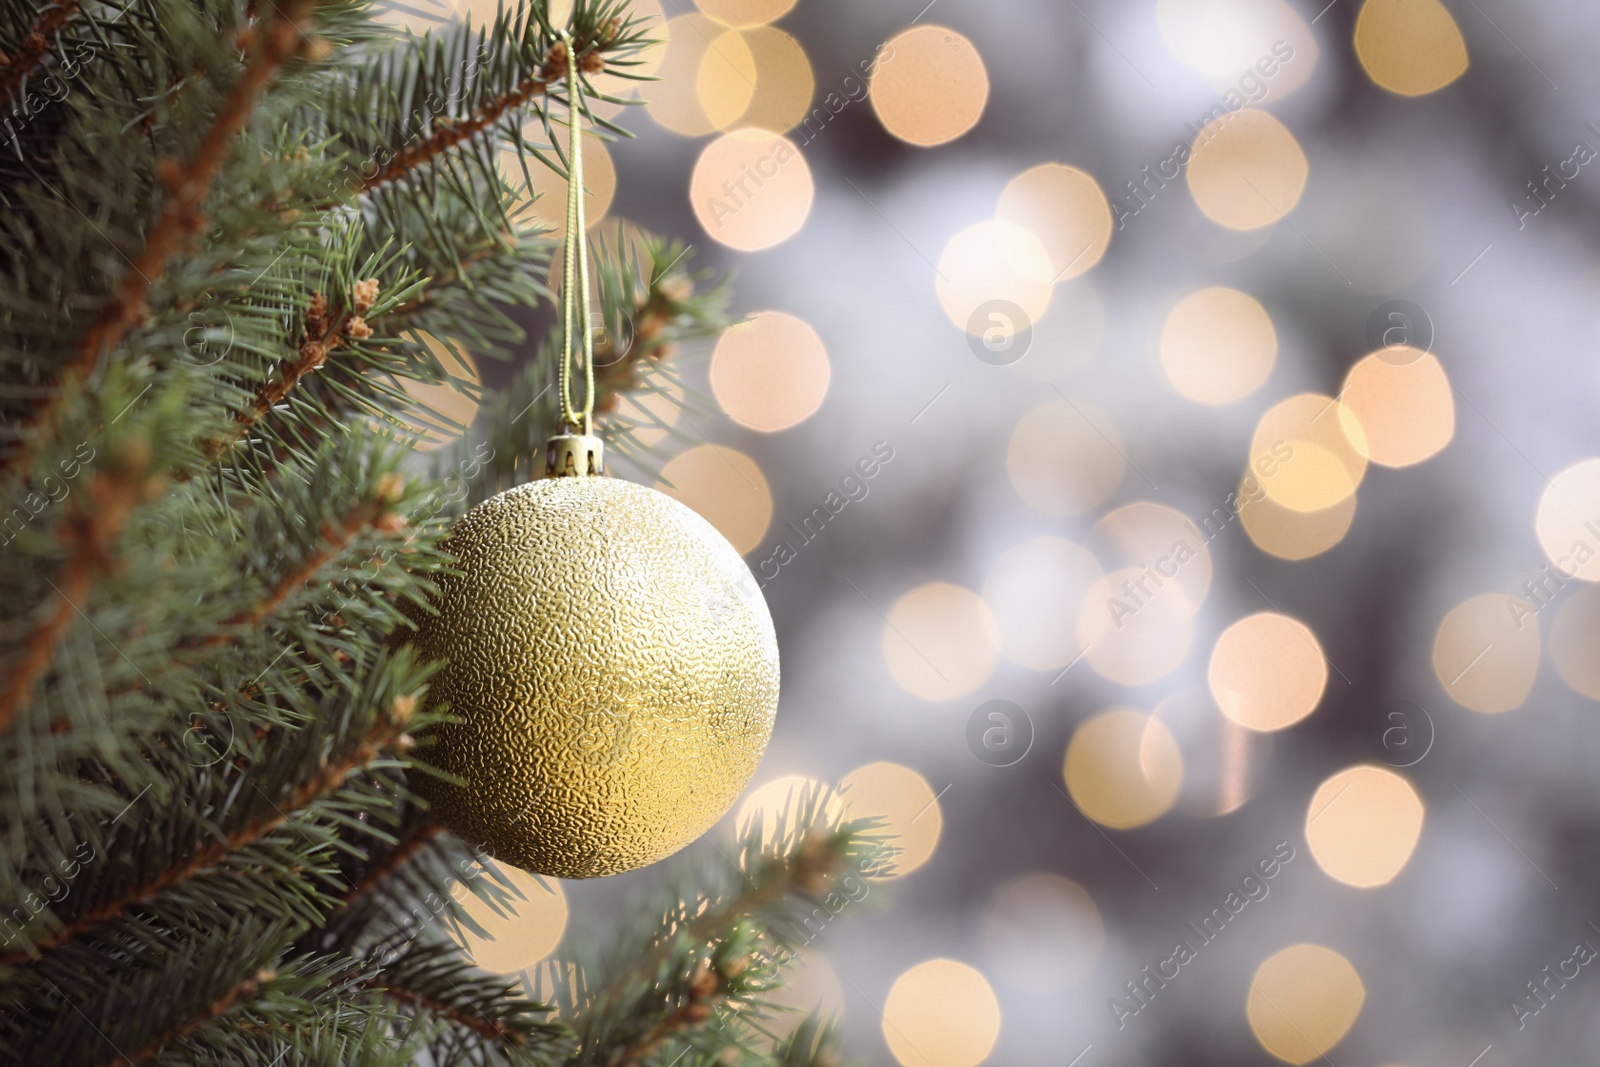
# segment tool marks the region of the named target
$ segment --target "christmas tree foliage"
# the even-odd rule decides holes
[[[878,853],[874,841],[807,804],[708,869],[688,868],[617,923],[606,945],[577,939],[550,1005],[471,965],[450,935],[469,893],[497,910],[516,908],[516,890],[472,845],[443,831],[410,789],[426,765],[431,671],[405,642],[404,610],[428,603],[448,523],[468,505],[531,476],[557,417],[553,344],[547,341],[452,447],[416,454],[418,408],[404,384],[451,380],[430,338],[451,338],[482,357],[524,344],[525,309],[546,306],[552,239],[526,220],[499,160],[510,147],[523,168],[563,168],[567,64],[577,63],[595,101],[627,74],[651,31],[615,0],[579,0],[566,26],[552,26],[543,2],[511,7],[487,27],[453,21],[421,37],[384,28],[360,0],[0,0],[0,544],[0,1060],[27,1064],[262,1063],[800,1064],[833,1062],[826,1025],[809,1020],[780,1040],[766,998],[793,946]],[[671,374],[663,356],[722,327],[722,289],[688,273],[684,249],[644,234],[597,242],[597,288],[608,317],[599,406]],[[607,426],[614,451],[650,466],[625,419]]]

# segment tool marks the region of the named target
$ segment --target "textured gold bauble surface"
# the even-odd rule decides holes
[[[437,727],[421,757],[466,781],[463,787],[418,774],[415,784],[454,833],[503,860],[536,873],[571,878],[599,876],[637,868],[671,854],[708,830],[740,794],[760,760],[773,726],[779,690],[779,654],[768,608],[747,566],[732,546],[701,516],[662,493],[621,479],[568,476],[526,483],[479,504],[458,522],[447,545],[464,575],[442,579],[437,614],[419,618],[415,642],[424,654],[449,660],[430,686],[429,703],[446,700],[461,722]]]

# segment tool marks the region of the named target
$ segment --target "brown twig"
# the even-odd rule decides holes
[[[363,340],[371,336],[371,329],[361,316],[372,307],[378,290],[376,279],[368,279],[356,284],[354,311],[348,309],[330,318],[323,293],[315,292],[305,318],[307,337],[298,350],[298,359],[281,361],[278,376],[261,387],[250,408],[235,413],[235,431],[231,436],[210,441],[206,450],[206,461],[214,460],[242,438],[246,432],[286,398],[307,375],[321,368],[326,362],[328,355],[346,342],[347,335]]]
[[[133,1053],[121,1055],[107,1063],[105,1067],[132,1067],[153,1057],[169,1045],[224,1014],[240,1000],[252,997],[259,991],[261,985],[273,977],[273,973],[262,969],[210,1002],[200,1014],[170,1029]]]
[[[398,478],[381,486],[377,499],[361,503],[338,525],[325,525],[321,532],[321,547],[273,585],[264,597],[254,605],[223,622],[220,629],[195,642],[193,647],[211,648],[234,641],[239,632],[259,623],[284,603],[298,589],[313,578],[320,569],[331,561],[362,532],[375,526],[397,528],[403,517],[389,513],[388,508],[400,491]]]
[[[401,867],[417,852],[445,830],[444,824],[429,816],[399,842],[397,846],[348,890],[341,897],[343,904],[347,906],[357,899],[372,891],[381,882]]]
[[[347,757],[323,765],[317,774],[282,804],[275,805],[273,816],[256,819],[223,839],[197,850],[186,863],[162,872],[118,899],[106,902],[48,937],[32,943],[29,949],[15,950],[0,957],[0,964],[24,963],[41,951],[53,949],[81,935],[98,924],[119,917],[130,908],[214,865],[228,854],[253,843],[288,822],[291,813],[302,810],[318,799],[339,788],[351,777],[365,769],[382,754],[384,747],[399,740],[403,733],[403,725],[381,718]]]
[[[235,139],[253,112],[258,95],[270,84],[279,68],[299,51],[306,41],[300,25],[314,5],[314,0],[284,0],[287,11],[250,29],[245,37],[245,51],[253,57],[218,114],[196,154],[187,166],[163,159],[157,171],[169,191],[160,214],[147,235],[145,244],[79,343],[77,353],[61,371],[55,396],[41,408],[29,427],[35,439],[52,435],[61,408],[74,396],[105,353],[114,349],[147,311],[146,299],[155,279],[163,273],[171,256],[205,223],[199,207],[227,159]],[[31,454],[25,438],[7,464],[10,470],[23,466]]]
[[[16,54],[6,58],[0,66],[0,96],[8,103],[15,95],[28,72],[42,59],[49,49],[50,39],[60,31],[76,12],[79,7],[79,0],[63,0],[43,14]]]
[[[235,419],[242,431],[257,422],[288,396],[305,376],[321,368],[325,363],[328,355],[343,343],[342,331],[351,317],[346,314],[338,317],[324,330],[301,345],[298,359],[281,364],[279,376],[262,387],[251,407],[236,414]]]
[[[476,111],[468,118],[458,123],[436,122],[437,128],[431,136],[403,150],[369,177],[364,177],[356,191],[367,192],[401,177],[439,155],[489,128],[508,111],[522,106],[543,92],[560,77],[556,74],[547,73],[523,81],[516,87]]]
[[[361,984],[391,998],[423,1009],[430,1013],[495,1040],[519,1046],[524,1042],[524,1035],[482,1016],[476,1017],[445,1004],[440,1003],[413,991],[387,984],[377,979],[368,979]]]
[[[174,654],[164,660],[154,677],[159,679],[172,670],[191,666],[196,658],[184,652],[200,649],[211,649],[236,641],[243,632],[242,626],[261,622],[287,599],[299,585],[313,577],[316,570],[325,565],[357,535],[369,526],[391,532],[403,528],[404,517],[387,511],[387,505],[397,500],[400,483],[393,480],[382,485],[379,500],[358,505],[343,524],[323,527],[324,538],[344,537],[339,543],[319,550],[307,561],[273,586],[258,604],[221,624],[228,629],[184,642]],[[131,685],[109,693],[114,697],[124,696],[138,689],[140,685]],[[258,730],[257,740],[265,735]],[[147,677],[146,684],[154,684]]]
[[[62,524],[60,535],[70,549],[58,581],[52,583],[57,595],[47,617],[35,628],[21,654],[0,685],[0,735],[10,730],[18,713],[27,706],[34,688],[53,663],[57,643],[63,638],[98,578],[114,566],[111,548],[135,507],[159,489],[162,479],[145,477],[147,455],[133,454],[121,470],[98,472],[90,486],[89,505]]]
[[[643,1061],[659,1049],[665,1042],[678,1033],[704,1022],[713,1014],[712,999],[722,987],[723,983],[718,973],[709,966],[703,964],[689,982],[685,1002],[669,1015],[660,1021],[639,1041],[618,1050],[609,1061],[608,1067],[630,1067]]]

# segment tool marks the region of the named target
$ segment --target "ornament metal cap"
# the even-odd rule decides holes
[[[580,477],[604,474],[604,447],[601,437],[588,434],[559,434],[548,440],[545,473],[547,477]]]

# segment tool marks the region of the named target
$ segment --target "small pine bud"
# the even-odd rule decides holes
[[[566,75],[568,64],[568,51],[564,42],[557,42],[550,47],[545,56],[543,64],[547,80],[553,81]]]
[[[380,532],[387,534],[397,533],[408,525],[405,516],[391,512],[380,516],[375,525]]]
[[[316,369],[324,363],[328,350],[327,345],[317,340],[308,340],[299,347],[299,354],[307,369]]]
[[[402,498],[405,487],[404,477],[397,473],[392,471],[386,473],[379,478],[376,487],[378,500],[386,504],[394,503]]]
[[[580,64],[581,71],[589,75],[597,75],[605,70],[605,60],[599,52],[590,52],[581,57]]]
[[[613,16],[602,26],[598,40],[603,45],[608,45],[615,41],[619,35],[622,27],[622,18]]]
[[[708,1004],[701,1002],[695,1002],[686,1006],[684,1010],[684,1016],[690,1023],[700,1023],[710,1018],[713,1013],[713,1008]]]
[[[333,54],[334,48],[331,42],[323,37],[313,37],[307,41],[304,50],[305,57],[311,61],[319,62],[326,59]]]
[[[414,713],[417,701],[416,695],[404,694],[394,698],[391,709],[393,720],[402,725],[409,722]]]
[[[638,320],[635,329],[635,336],[643,340],[649,340],[659,335],[665,327],[667,320],[665,316],[657,313],[647,313]]]
[[[309,332],[318,334],[325,333],[328,307],[326,298],[321,291],[314,291],[306,313],[306,323]]]
[[[352,288],[351,293],[352,302],[356,311],[363,314],[371,309],[375,303],[380,291],[379,281],[375,278],[369,278],[357,282]]]
[[[666,300],[673,303],[681,303],[685,301],[693,294],[695,286],[692,278],[685,274],[676,273],[667,276],[657,283],[657,289]]]
[[[415,739],[409,733],[403,733],[395,739],[395,747],[402,751],[408,751],[414,748],[416,743]]]
[[[372,336],[374,330],[359,316],[354,316],[348,321],[344,332],[350,338],[357,340],[366,340]]]
[[[689,990],[692,996],[698,999],[702,999],[710,996],[715,993],[720,983],[718,976],[708,965],[702,963],[689,983]]]

